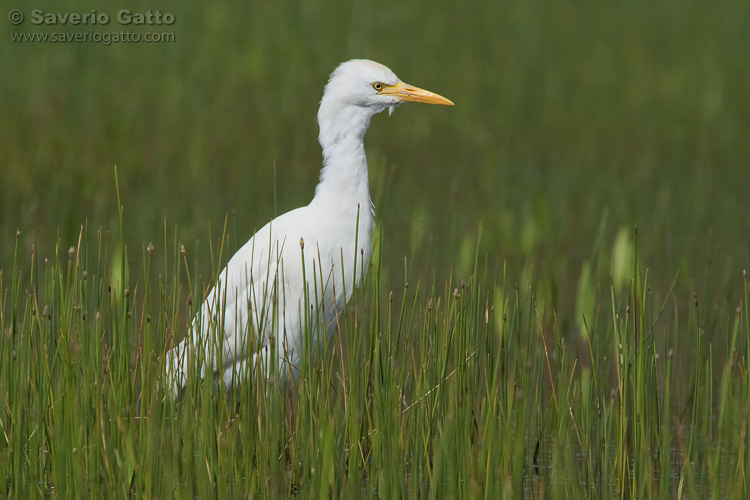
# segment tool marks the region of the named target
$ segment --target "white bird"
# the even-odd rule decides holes
[[[341,64],[333,71],[325,88],[318,113],[319,141],[323,151],[323,166],[313,199],[309,204],[275,218],[257,232],[229,261],[203,303],[185,339],[167,353],[166,370],[168,385],[175,396],[186,386],[191,366],[199,377],[221,373],[227,387],[246,375],[249,364],[259,363],[268,371],[272,345],[279,358],[281,371],[295,375],[302,350],[317,347],[321,331],[327,335],[334,331],[338,317],[355,288],[365,278],[371,254],[371,232],[374,226],[373,210],[369,190],[368,171],[363,139],[373,115],[388,109],[390,113],[404,101],[452,105],[451,101],[437,94],[403,83],[385,66],[369,60],[351,60]],[[304,341],[305,331],[315,334],[315,345]]]

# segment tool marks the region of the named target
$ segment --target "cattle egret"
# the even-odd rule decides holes
[[[323,151],[323,165],[313,199],[309,204],[273,219],[261,229],[231,258],[202,305],[185,339],[167,353],[166,370],[168,385],[175,396],[186,386],[191,366],[198,377],[221,375],[227,387],[237,382],[255,362],[268,369],[272,348],[286,373],[296,374],[302,348],[315,348],[304,341],[305,332],[313,332],[317,338],[334,331],[338,316],[353,292],[365,276],[371,254],[371,232],[374,226],[373,209],[369,192],[368,171],[363,139],[372,116],[387,109],[390,113],[403,102],[454,105],[451,101],[437,94],[403,83],[385,66],[369,60],[351,60],[341,64],[333,71],[325,88],[318,113],[319,141]]]

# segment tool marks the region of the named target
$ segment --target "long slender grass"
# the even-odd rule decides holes
[[[597,274],[579,282],[580,294],[595,296],[593,314],[582,318],[583,331],[563,332],[543,290],[538,287],[533,268],[514,286],[506,262],[486,262],[477,234],[472,275],[433,283],[409,281],[408,271],[398,289],[385,285],[380,261],[356,264],[371,267],[368,280],[354,294],[330,338],[304,340],[316,355],[303,357],[297,379],[280,376],[284,363],[249,368],[248,380],[232,391],[192,374],[186,391],[175,401],[163,390],[165,351],[185,334],[205,290],[177,233],[164,226],[163,240],[134,253],[121,237],[126,220],[120,207],[120,226],[114,235],[82,225],[77,243],[68,249],[58,237],[54,258],[44,259],[16,243],[13,268],[0,274],[0,470],[6,498],[68,497],[457,498],[539,497],[596,498],[742,498],[748,495],[748,420],[750,388],[747,372],[749,326],[746,275],[744,298],[708,329],[699,297],[683,308],[673,286],[662,292],[651,288],[648,271],[638,259],[639,238],[633,247],[631,284],[620,293]],[[223,235],[211,252],[218,272],[230,251]],[[157,258],[164,273],[155,275]]]

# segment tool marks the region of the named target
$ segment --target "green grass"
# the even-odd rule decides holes
[[[314,3],[230,6],[161,4],[176,17],[175,25],[127,29],[176,33],[172,44],[16,44],[9,33],[123,29],[112,22],[106,27],[49,27],[0,23],[0,63],[8,76],[0,81],[0,414],[0,497],[362,497],[743,498],[748,496],[749,345],[750,214],[746,190],[750,177],[750,66],[746,62],[748,4],[735,1],[714,9],[698,1],[558,4],[479,2],[475,4],[334,1],[325,7]],[[337,62],[365,56],[389,65],[402,79],[452,98],[456,107],[401,106],[393,117],[377,116],[366,139],[377,218],[376,243],[367,283],[355,295],[335,336],[293,384],[268,383],[261,373],[237,400],[195,382],[177,403],[165,398],[159,384],[167,344],[181,337],[223,261],[270,218],[310,201],[321,163],[314,117],[326,78]],[[34,9],[87,12],[80,3],[41,1]],[[136,1],[121,8],[146,11],[154,5]]]
[[[750,397],[746,368],[749,312],[745,296],[735,312],[709,332],[700,327],[701,303],[682,319],[672,292],[650,289],[647,273],[632,253],[633,274],[629,285],[618,295],[613,286],[595,293],[609,296],[585,322],[586,335],[562,335],[553,311],[539,310],[535,278],[510,286],[506,264],[484,265],[476,252],[473,277],[440,283],[406,282],[398,289],[385,288],[377,261],[366,284],[358,290],[321,356],[303,358],[300,378],[283,384],[274,365],[269,375],[255,369],[237,397],[198,381],[194,373],[184,395],[175,402],[160,389],[166,344],[184,332],[203,293],[177,239],[171,245],[165,230],[164,252],[147,248],[131,253],[121,240],[82,228],[80,244],[67,250],[59,243],[55,258],[46,262],[32,254],[29,274],[22,272],[20,242],[13,267],[2,275],[0,380],[2,437],[0,469],[9,497],[85,496],[188,497],[388,497],[491,498],[507,496],[537,497],[652,498],[741,498],[747,495],[748,443],[746,428]],[[675,353],[694,352],[692,368],[674,369]],[[726,348],[715,349],[714,336],[727,336]],[[136,277],[133,262],[142,262],[143,276]],[[151,271],[162,258],[165,274]],[[673,324],[663,320],[672,308],[676,317]]]

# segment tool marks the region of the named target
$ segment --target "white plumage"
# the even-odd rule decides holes
[[[261,229],[232,257],[203,303],[186,338],[167,353],[166,372],[170,386],[175,396],[187,383],[190,366],[197,367],[200,378],[223,370],[224,383],[230,385],[245,374],[250,363],[260,362],[268,369],[270,344],[274,345],[283,369],[296,373],[306,326],[317,338],[322,329],[327,335],[335,329],[337,317],[366,272],[371,254],[371,234],[374,224],[369,188],[367,164],[363,141],[372,116],[386,109],[391,113],[396,106],[405,101],[452,105],[451,101],[435,94],[403,83],[387,67],[369,60],[352,60],[339,65],[333,72],[325,89],[318,114],[319,140],[323,150],[323,166],[313,199],[309,204],[279,216]]]

